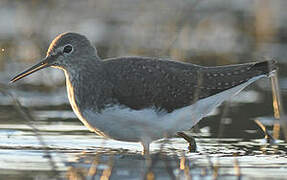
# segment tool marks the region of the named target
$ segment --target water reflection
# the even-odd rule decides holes
[[[198,150],[196,153],[189,153],[187,149],[188,144],[182,138],[174,138],[167,140],[163,140],[152,143],[151,148],[152,154],[150,159],[146,158],[141,155],[141,146],[137,143],[132,143],[122,142],[106,139],[89,132],[83,128],[80,132],[82,125],[70,122],[59,126],[67,130],[62,131],[57,128],[50,125],[45,126],[54,128],[47,128],[43,125],[38,125],[41,136],[45,139],[45,147],[40,145],[32,131],[23,124],[6,126],[2,125],[0,128],[1,147],[0,156],[1,167],[9,168],[9,173],[16,171],[20,178],[27,170],[36,172],[38,173],[28,175],[34,177],[39,175],[45,177],[49,171],[53,177],[53,170],[49,164],[49,159],[46,155],[45,151],[49,151],[52,158],[56,166],[57,176],[70,178],[81,177],[89,178],[93,177],[97,179],[105,175],[109,176],[112,179],[140,179],[145,176],[153,176],[159,178],[183,178],[187,177],[198,178],[206,177],[207,178],[217,177],[238,178],[238,172],[235,164],[238,160],[238,166],[241,178],[262,177],[280,177],[283,169],[287,169],[286,149],[287,145],[280,140],[276,146],[270,146],[260,139],[256,140],[246,140],[234,138],[218,138],[202,137],[201,134],[192,133],[197,140]],[[262,171],[258,174],[259,169],[269,168],[268,171]],[[181,165],[183,157],[185,166],[181,169]],[[4,177],[5,173],[1,172],[0,177]]]
[[[85,152],[77,155],[74,161],[66,163],[68,167],[68,175],[70,178],[81,177],[93,177],[97,179],[103,176],[106,170],[111,170],[110,179],[137,179],[148,176],[152,173],[152,176],[162,179],[169,178],[169,179],[180,178],[211,178],[215,176],[221,178],[236,178],[240,177],[244,174],[243,179],[246,177],[253,177],[256,173],[256,169],[273,166],[280,164],[281,169],[283,167],[287,168],[287,165],[283,153],[276,162],[268,163],[267,164],[269,157],[257,154],[256,163],[254,163],[254,154],[249,154],[249,152],[257,151],[253,149],[247,148],[249,143],[241,143],[241,152],[237,150],[236,145],[241,140],[227,140],[225,143],[223,139],[219,141],[210,138],[208,142],[213,141],[209,146],[202,148],[199,153],[192,153],[190,154],[185,151],[173,149],[165,149],[164,153],[154,152],[149,159],[142,156],[137,153],[132,153],[114,149],[105,149],[104,151],[94,152]],[[268,152],[274,151],[278,148],[270,147]],[[172,139],[172,144],[178,140]],[[201,142],[201,146],[205,146],[204,142]],[[232,143],[233,147],[228,146]],[[215,148],[210,148],[210,146],[214,147],[216,144]],[[238,168],[238,167],[241,173],[238,173]],[[219,144],[222,148],[218,148]],[[275,152],[272,156],[276,156]],[[276,171],[275,167],[272,171]],[[248,174],[244,172],[248,170]]]
[[[286,35],[287,25],[285,15],[286,4],[285,0],[257,2],[212,0],[198,1],[140,1],[126,0],[116,4],[113,0],[99,1],[47,1],[44,7],[41,1],[0,1],[0,90],[7,90],[21,102],[23,109],[29,111],[36,121],[28,122],[16,110],[10,97],[0,93],[0,179],[48,179],[57,177],[62,178],[99,178],[105,176],[114,179],[133,179],[142,179],[143,176],[160,179],[173,178],[184,179],[188,177],[195,179],[213,179],[217,177],[232,179],[251,179],[255,178],[266,179],[285,179],[287,170],[286,143],[280,140],[273,146],[269,145],[253,120],[257,119],[271,132],[274,125],[271,88],[267,80],[261,80],[210,114],[210,117],[203,119],[195,129],[197,133],[188,132],[196,138],[199,152],[188,154],[188,145],[183,139],[173,138],[168,141],[156,141],[151,146],[153,154],[151,160],[147,160],[140,155],[141,147],[138,143],[129,143],[105,139],[89,132],[75,117],[70,108],[64,86],[64,77],[61,71],[49,69],[37,73],[15,85],[8,85],[11,76],[32,64],[43,56],[52,38],[63,31],[74,31],[87,35],[98,48],[99,55],[104,58],[131,55],[170,57],[174,59],[205,65],[219,65],[275,58],[280,64],[279,86],[283,89],[282,101],[286,103],[287,74],[286,67]],[[40,142],[28,123],[34,124],[44,141],[45,147]],[[56,172],[51,166],[48,150],[56,166]],[[283,139],[281,133],[279,138]]]

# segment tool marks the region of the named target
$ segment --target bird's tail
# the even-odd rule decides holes
[[[253,65],[250,69],[251,71],[258,72],[258,74],[264,74],[268,76],[275,72],[278,68],[277,63],[275,60],[267,60],[269,61],[265,61],[254,63]]]
[[[215,94],[227,89],[234,87],[246,82],[255,77],[269,76],[273,74],[277,69],[276,61],[274,60],[270,60],[268,61],[256,62],[240,64],[232,65],[220,66],[216,67],[206,68],[206,73],[204,74],[207,80],[208,79],[210,80],[202,82],[203,86],[206,88],[212,89],[213,88],[215,90],[212,90],[212,94]]]

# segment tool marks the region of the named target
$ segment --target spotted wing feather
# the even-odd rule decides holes
[[[163,110],[170,112],[182,107],[189,105],[200,99],[205,98],[236,86],[249,80],[250,78],[264,74],[268,74],[274,67],[269,68],[270,64],[274,64],[268,61],[257,63],[249,63],[229,66],[207,67],[173,61],[148,58],[134,57],[130,57],[128,58],[121,58],[111,59],[104,61],[104,66],[110,81],[113,85],[112,96],[118,103],[133,109],[141,109],[149,107],[154,107],[159,110]]]

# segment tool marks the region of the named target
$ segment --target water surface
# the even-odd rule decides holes
[[[241,63],[271,59],[278,60],[280,69],[279,74],[279,85],[281,89],[283,106],[286,102],[287,73],[286,59],[287,33],[286,12],[287,4],[285,0],[272,1],[216,0],[189,1],[183,0],[165,0],[147,1],[125,0],[117,4],[114,0],[96,1],[48,1],[44,3],[40,1],[0,1],[0,8],[0,179],[62,179],[69,178],[88,179],[106,177],[113,179],[140,179],[144,177],[160,179],[211,179],[286,179],[287,173],[286,145],[282,131],[276,145],[270,145],[263,139],[264,135],[254,120],[259,120],[265,125],[271,134],[274,124],[271,89],[269,79],[262,79],[249,87],[232,99],[213,111],[210,116],[205,118],[195,127],[187,133],[195,137],[198,147],[197,152],[188,153],[188,144],[182,139],[176,136],[168,140],[160,140],[151,144],[151,159],[141,156],[141,144],[121,142],[103,138],[88,131],[75,116],[70,107],[66,94],[63,72],[50,68],[36,73],[14,84],[8,83],[11,78],[43,57],[52,39],[62,32],[71,31],[85,34],[97,48],[100,58],[105,58],[131,55],[165,57],[207,66]],[[15,109],[13,100],[2,91],[13,95],[21,104],[22,113]],[[33,118],[27,118],[23,112],[29,112]]]

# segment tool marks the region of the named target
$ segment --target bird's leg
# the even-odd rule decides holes
[[[197,147],[195,139],[191,136],[189,136],[183,132],[178,132],[177,135],[185,139],[189,144],[188,148],[189,152],[196,152]]]
[[[141,142],[143,148],[142,155],[147,156],[149,156],[149,147],[150,143],[148,142]]]
[[[264,138],[266,139],[267,143],[271,144],[271,145],[275,143],[275,139],[269,132],[266,128],[259,120],[255,120],[255,123],[259,126],[261,130],[264,134],[265,136]]]

